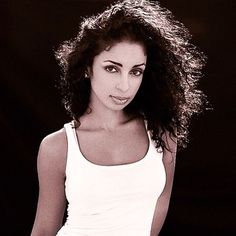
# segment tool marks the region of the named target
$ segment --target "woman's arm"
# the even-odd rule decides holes
[[[65,132],[63,129],[48,136],[42,141],[39,149],[37,166],[38,168],[39,190],[39,194],[37,210],[35,220],[32,231],[31,236],[55,236],[62,224],[66,203],[64,182],[65,178],[66,155],[67,149],[67,142]]]
[[[170,151],[164,150],[163,163],[165,168],[166,174],[166,183],[164,189],[162,193],[157,201],[153,219],[150,236],[157,236],[160,232],[166,217],[169,205],[174,175],[176,157],[177,143],[177,142],[176,138],[171,138],[165,132],[164,142],[165,140],[166,145]]]

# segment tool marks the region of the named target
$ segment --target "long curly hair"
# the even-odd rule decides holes
[[[94,16],[83,18],[78,33],[76,37],[61,44],[55,54],[62,69],[62,75],[60,81],[60,87],[63,98],[63,103],[70,116],[79,123],[79,119],[88,109],[91,87],[90,80],[86,78],[85,73],[88,66],[92,66],[94,57],[102,51],[118,42],[125,40],[141,43],[145,48],[147,52],[147,62],[142,83],[134,99],[124,110],[125,112],[142,115],[147,122],[148,128],[151,131],[152,137],[157,147],[167,148],[163,139],[163,134],[167,131],[171,137],[177,137],[179,147],[185,147],[188,141],[188,132],[191,115],[200,113],[203,109],[206,99],[204,94],[201,90],[197,89],[198,82],[202,75],[202,69],[205,63],[206,56],[201,52],[190,42],[191,36],[189,32],[184,25],[175,19],[170,11],[160,6],[158,2],[143,0],[123,0],[115,3],[111,5],[103,12]]]

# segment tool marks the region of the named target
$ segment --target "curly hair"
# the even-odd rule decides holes
[[[126,0],[117,2],[111,5],[103,12],[94,16],[83,18],[80,27],[78,35],[74,38],[61,44],[55,54],[62,69],[62,76],[60,82],[60,87],[63,98],[63,103],[70,116],[74,119],[79,122],[79,118],[87,111],[89,103],[91,86],[89,79],[85,78],[85,71],[88,66],[92,66],[94,57],[102,51],[118,42],[125,40],[141,43],[145,47],[147,54],[147,63],[142,83],[134,99],[124,110],[129,113],[137,114],[141,115],[147,121],[148,129],[151,131],[152,137],[157,147],[167,148],[163,139],[163,134],[167,131],[171,137],[177,137],[179,147],[185,147],[188,141],[189,126],[191,115],[200,113],[204,106],[205,96],[203,92],[197,88],[198,82],[202,75],[202,69],[205,63],[206,56],[195,46],[190,42],[191,36],[189,32],[182,23],[174,19],[172,13],[167,9],[162,7],[156,2],[145,0]]]

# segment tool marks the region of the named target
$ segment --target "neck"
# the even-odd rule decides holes
[[[100,104],[97,104],[100,102],[96,99],[90,101],[89,108],[88,112],[89,111],[91,107],[91,112],[89,112],[82,116],[80,120],[82,126],[84,123],[84,127],[89,127],[95,129],[100,129],[108,131],[113,131],[119,127],[120,125],[124,124],[130,120],[131,118],[130,116],[126,114],[123,110],[111,110]]]

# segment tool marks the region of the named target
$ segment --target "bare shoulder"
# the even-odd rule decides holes
[[[60,154],[61,152],[65,152],[67,148],[67,142],[66,133],[64,129],[65,128],[63,128],[59,130],[46,136],[42,141],[40,145],[40,149],[44,150],[42,151],[51,152],[49,153],[54,155],[53,156],[56,154]]]
[[[157,201],[157,202],[153,219],[151,231],[151,236],[158,235],[166,217],[169,205],[172,188],[174,176],[175,168],[176,157],[177,145],[177,139],[171,135],[170,134],[168,131],[164,132],[162,138],[165,143],[165,144],[168,149],[164,149],[163,154],[163,162],[166,174],[166,183],[162,193],[161,194]]]
[[[39,195],[38,202],[37,211],[34,224],[31,235],[55,235],[58,231],[62,224],[66,204],[65,189],[65,169],[66,163],[67,143],[65,130],[62,129],[45,137],[42,141],[40,145],[37,162],[38,173],[39,187]]]
[[[45,170],[49,170],[50,171],[54,169],[63,173],[65,172],[66,161],[67,149],[67,142],[66,133],[64,129],[65,128],[63,128],[59,130],[46,136],[42,141],[39,148],[38,159],[38,167]]]

